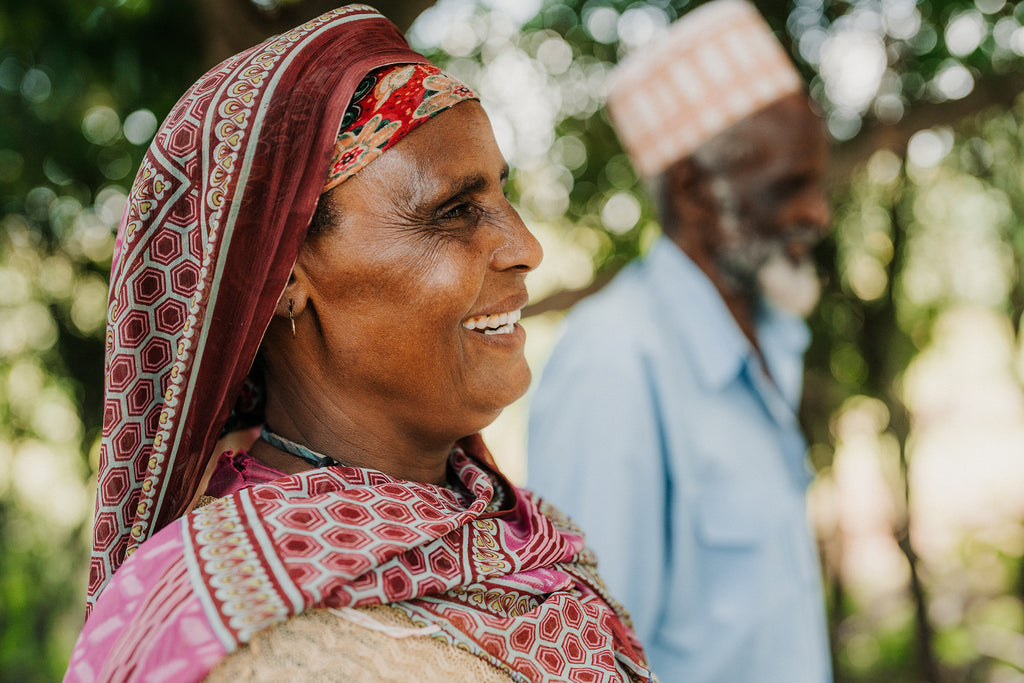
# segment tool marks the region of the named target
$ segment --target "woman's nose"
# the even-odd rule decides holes
[[[501,231],[504,241],[492,254],[491,267],[496,270],[503,271],[512,269],[525,273],[533,270],[539,265],[543,258],[543,249],[538,241],[527,227],[516,210],[509,206],[506,215],[501,218]]]

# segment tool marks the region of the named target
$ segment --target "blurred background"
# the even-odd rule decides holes
[[[1024,4],[997,0],[769,0],[757,4],[802,69],[836,144],[831,184],[836,230],[817,255],[828,289],[814,317],[803,412],[816,474],[809,506],[820,539],[837,681],[1024,681],[1024,287],[1020,275],[1024,251],[1024,101]],[[219,60],[331,8],[324,0],[1,0],[0,5],[0,681],[59,681],[82,620],[101,415],[107,282],[115,232],[137,167],[160,121],[187,86]],[[408,33],[411,44],[479,92],[513,170],[509,194],[546,248],[545,262],[531,278],[528,355],[538,376],[566,309],[647,248],[658,232],[655,214],[602,111],[604,78],[615,63],[700,2],[683,0],[422,0],[373,3]],[[488,442],[513,480],[525,480],[525,396],[488,429]]]

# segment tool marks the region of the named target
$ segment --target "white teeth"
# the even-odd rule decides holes
[[[464,328],[468,330],[484,330],[485,334],[505,334],[513,331],[516,323],[521,319],[521,309],[506,312],[506,313],[477,316],[466,320],[462,323]]]
[[[484,334],[487,335],[508,334],[514,332],[515,324],[506,324],[496,329],[488,329],[484,330]]]

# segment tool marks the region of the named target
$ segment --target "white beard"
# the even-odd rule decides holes
[[[757,270],[757,281],[762,295],[767,302],[779,309],[801,317],[806,317],[813,311],[819,300],[821,291],[821,284],[813,263],[810,259],[805,259],[796,265],[780,250],[774,250],[769,257]]]

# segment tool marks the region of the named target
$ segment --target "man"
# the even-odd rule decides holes
[[[624,146],[659,201],[664,234],[643,261],[628,266],[603,292],[581,303],[568,317],[565,332],[549,361],[530,407],[529,484],[582,525],[613,595],[625,602],[654,670],[663,681],[800,682],[832,679],[818,563],[805,512],[805,491],[810,475],[796,413],[802,382],[802,357],[810,337],[802,318],[816,305],[818,288],[810,251],[829,225],[830,213],[823,186],[829,145],[821,121],[813,111],[795,69],[757,11],[743,0],[716,0],[690,12],[644,53],[629,59],[614,73],[607,106]]]

